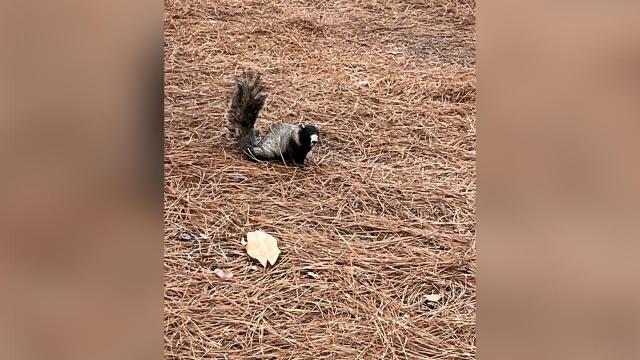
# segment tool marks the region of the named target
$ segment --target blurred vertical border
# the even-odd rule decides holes
[[[602,359],[639,358],[640,318],[640,283],[636,278],[640,270],[637,222],[640,214],[639,122],[640,78],[640,3],[636,1],[586,2],[566,1],[517,1],[477,1],[478,65],[478,199],[477,203],[478,285],[478,359]]]
[[[157,359],[163,356],[163,4],[158,1],[90,1],[68,0],[59,2],[33,1],[3,2],[0,8],[2,48],[0,59],[1,97],[0,144],[4,168],[0,216],[3,232],[0,251],[0,282],[3,294],[0,309],[0,359]]]

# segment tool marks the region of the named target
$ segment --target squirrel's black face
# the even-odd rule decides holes
[[[318,129],[314,126],[310,125],[300,125],[300,129],[299,138],[302,145],[306,146],[310,149],[314,147],[318,143],[319,139],[319,133]]]

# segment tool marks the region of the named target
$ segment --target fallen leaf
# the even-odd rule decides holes
[[[232,278],[233,276],[232,272],[229,270],[216,268],[213,272],[219,277],[223,279],[228,280]]]
[[[427,295],[422,296],[428,301],[432,302],[436,302],[440,300],[441,296],[442,295],[436,294],[431,294]]]
[[[277,243],[277,239],[263,231],[258,230],[256,231],[247,233],[246,240],[246,245],[245,247],[248,255],[253,258],[259,261],[262,266],[266,268],[268,263],[274,265],[278,258],[280,253]]]
[[[180,233],[178,237],[179,237],[180,240],[195,240],[196,238],[197,237],[193,234],[186,232],[182,232],[184,233]]]
[[[311,271],[307,271],[306,274],[308,276],[312,278],[317,279],[319,278],[319,275]]]
[[[233,175],[229,176],[229,178],[231,181],[238,182],[242,182],[247,180],[248,178],[246,176],[242,175]]]
[[[369,82],[368,80],[361,80],[363,81],[359,81],[358,84],[358,85],[362,87],[362,86],[366,86],[370,83]]]

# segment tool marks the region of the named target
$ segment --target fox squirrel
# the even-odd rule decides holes
[[[260,75],[252,71],[244,71],[241,76],[235,79],[235,88],[226,117],[229,131],[235,136],[243,152],[250,160],[261,161],[281,160],[286,164],[303,165],[307,155],[319,141],[319,131],[314,125],[296,125],[285,123],[280,123],[271,128],[269,132],[260,140],[258,140],[259,130],[255,127],[255,123],[265,103],[267,95],[263,94],[264,87]]]

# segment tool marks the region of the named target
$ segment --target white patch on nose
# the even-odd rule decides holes
[[[311,145],[315,145],[318,141],[318,135],[316,134],[312,134],[310,138],[311,140]]]

